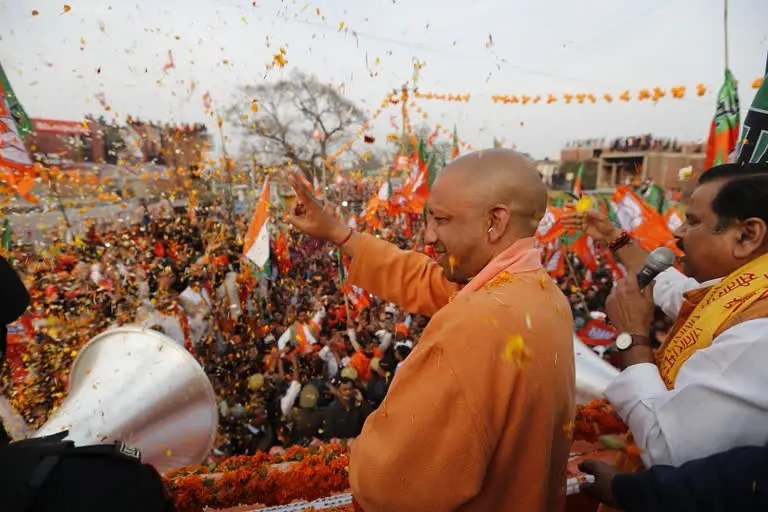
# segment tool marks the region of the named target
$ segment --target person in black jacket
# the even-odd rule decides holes
[[[30,297],[21,279],[5,258],[0,255],[0,364],[4,361],[7,345],[7,326],[17,320],[24,313],[30,302]]]
[[[158,472],[151,466],[140,462],[140,453],[121,444],[75,447],[73,443],[63,440],[67,432],[55,435],[15,442],[0,447],[0,502],[3,512],[54,512],[65,510],[84,512],[173,512],[174,505]]]
[[[5,258],[0,255],[0,369],[4,363],[7,347],[7,326],[17,320],[24,313],[30,302],[30,297],[21,279]],[[0,446],[10,442],[10,438],[4,428],[2,418],[0,418]]]
[[[656,466],[639,473],[618,473],[614,467],[602,462],[591,460],[580,463],[579,470],[595,477],[595,483],[582,485],[582,491],[592,494],[605,504],[629,512],[737,512],[768,511],[768,447],[741,447],[701,459],[690,461],[679,467]]]

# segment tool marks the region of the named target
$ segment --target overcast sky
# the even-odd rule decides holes
[[[714,91],[722,81],[724,65],[722,0],[474,0],[465,2],[438,0],[350,0],[300,1],[188,0],[0,0],[0,61],[30,116],[79,121],[86,113],[102,113],[94,94],[103,92],[114,111],[147,119],[189,122],[206,121],[200,95],[209,90],[217,103],[229,103],[237,85],[264,80],[265,66],[281,45],[287,49],[287,68],[269,73],[275,79],[295,68],[345,86],[346,94],[370,113],[387,91],[412,78],[412,59],[426,62],[419,79],[420,90],[472,94],[470,103],[420,102],[431,122],[458,126],[459,136],[477,148],[491,146],[493,135],[539,158],[556,156],[564,142],[574,138],[623,136],[644,133],[688,139],[704,139],[715,105]],[[768,0],[734,0],[730,8],[730,68],[741,82],[740,93],[744,110],[755,95],[749,84],[764,72],[768,45]],[[690,100],[623,104],[514,106],[492,104],[491,94],[613,93],[657,86],[688,85]],[[373,131],[381,136],[390,130],[388,114],[378,119]],[[697,99],[692,91],[699,82],[710,86],[712,93]],[[163,74],[169,49],[174,53],[176,68]],[[195,91],[188,93],[191,80],[197,82]],[[64,1],[72,8],[64,14]]]

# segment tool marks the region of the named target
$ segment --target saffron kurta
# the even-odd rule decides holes
[[[555,511],[564,508],[566,468],[574,415],[575,382],[571,311],[566,299],[542,269],[531,239],[521,240],[505,253],[505,262],[493,277],[484,270],[469,286],[456,297],[459,288],[446,280],[442,268],[423,254],[401,251],[392,245],[368,235],[361,236],[348,279],[356,285],[407,310],[432,316],[417,346],[398,371],[384,402],[368,419],[351,449],[350,480],[352,491],[365,512],[394,511]]]

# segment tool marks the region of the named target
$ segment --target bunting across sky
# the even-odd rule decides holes
[[[520,94],[491,94],[492,103],[524,105],[563,103],[568,104],[586,104],[622,102],[627,103],[634,101],[655,103],[663,99],[671,99],[676,100],[683,99],[694,94],[698,97],[702,97],[715,89],[699,82],[694,86],[679,85],[665,88],[660,86],[636,89],[631,88],[618,92],[576,92],[554,93]],[[466,93],[462,94],[418,91],[413,95],[418,98],[427,100],[468,103],[473,95]],[[751,83],[751,88],[758,89],[764,81],[764,77],[757,77]]]

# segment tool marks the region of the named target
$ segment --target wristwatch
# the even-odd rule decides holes
[[[634,346],[645,346],[649,347],[651,346],[649,337],[644,335],[632,334],[624,332],[618,335],[615,342],[616,347],[621,351],[625,351]]]

